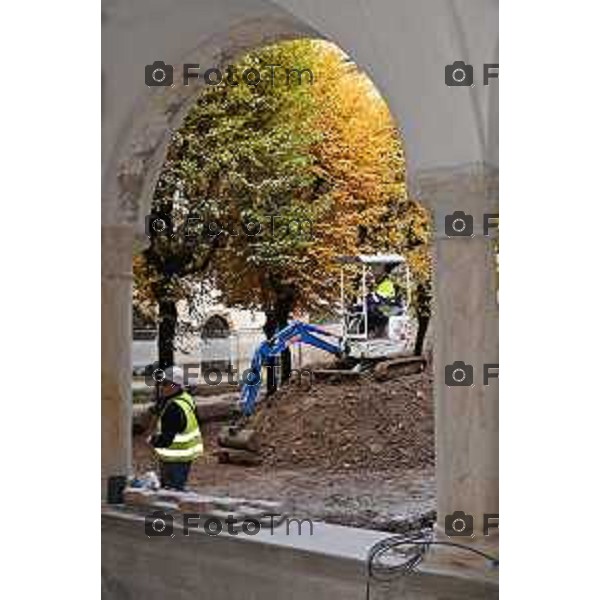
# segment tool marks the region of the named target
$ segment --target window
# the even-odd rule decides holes
[[[216,315],[209,318],[204,324],[202,328],[201,337],[205,339],[226,338],[230,336],[230,329],[226,320],[220,316]]]

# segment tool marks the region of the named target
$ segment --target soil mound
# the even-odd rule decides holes
[[[303,390],[296,384],[290,384],[260,404],[250,426],[256,429],[259,437],[263,465],[280,468],[315,467],[331,470],[359,469],[376,470],[428,467],[434,464],[434,428],[432,393],[432,374],[427,371],[416,375],[400,376],[380,383],[368,375],[356,381],[333,384],[321,383],[312,385],[309,390]]]

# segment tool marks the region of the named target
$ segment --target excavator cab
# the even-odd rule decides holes
[[[340,256],[340,301],[342,321],[342,337],[350,351],[350,357],[358,359],[373,359],[410,354],[413,335],[409,309],[411,300],[410,272],[406,259],[399,254]]]

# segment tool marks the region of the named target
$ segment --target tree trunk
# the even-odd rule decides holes
[[[274,302],[263,308],[266,316],[266,321],[264,327],[264,332],[268,339],[286,327],[289,323],[289,319],[296,302],[297,292],[294,285],[280,279],[272,274],[267,277],[267,285],[271,288],[274,293]],[[286,348],[281,352],[279,362],[281,368],[280,378],[275,368],[276,360],[271,363],[272,368],[268,369],[267,386],[267,394],[273,393],[277,388],[279,378],[282,384],[286,382],[291,378],[291,366],[292,362],[290,349]]]
[[[420,356],[423,352],[423,347],[428,325],[430,319],[429,315],[419,315],[418,318],[418,328],[416,336],[415,348],[414,352],[415,356]]]
[[[415,304],[418,327],[416,338],[414,355],[418,356],[422,354],[426,334],[431,315],[431,303],[432,299],[431,292],[431,288],[429,283],[421,283],[416,286],[415,300]]]
[[[165,368],[174,364],[174,351],[175,337],[177,325],[177,311],[176,302],[170,299],[161,297],[158,302],[159,310],[158,345],[159,362],[161,367]]]
[[[291,352],[289,348],[287,348],[281,352],[281,380],[282,384],[287,382],[290,380],[292,369],[292,361]],[[279,330],[285,328],[288,324],[288,317],[282,318],[279,322]]]
[[[267,386],[266,391],[268,397],[276,391],[278,386],[276,368],[275,369],[277,360],[275,357],[268,357],[265,361],[265,365],[267,372]],[[267,339],[269,339],[274,336],[277,330],[277,322],[272,311],[265,310],[266,320],[263,327],[263,331]]]

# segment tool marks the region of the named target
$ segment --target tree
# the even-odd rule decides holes
[[[432,269],[429,243],[431,231],[431,220],[428,211],[414,200],[409,199],[406,183],[406,166],[401,138],[387,106],[370,81],[353,63],[340,59],[339,51],[333,49],[320,55],[319,75],[315,88],[320,109],[316,127],[324,133],[321,141],[314,150],[319,172],[327,183],[327,192],[332,199],[331,221],[336,225],[327,231],[322,244],[316,248],[315,263],[323,266],[329,277],[323,279],[323,288],[335,290],[336,267],[331,251],[340,254],[399,252],[406,255],[411,273],[413,308],[418,324],[414,354],[420,355],[431,314],[431,275]]]
[[[411,236],[421,240],[423,225],[415,217],[414,203],[408,201],[405,179],[405,161],[400,137],[387,107],[368,78],[335,45],[305,40],[278,44],[249,53],[236,64],[236,73],[252,68],[269,75],[255,85],[232,85],[225,80],[202,93],[173,139],[154,195],[154,206],[178,220],[191,219],[216,223],[216,229],[191,238],[155,238],[136,265],[137,296],[158,304],[160,357],[171,362],[177,321],[177,301],[191,294],[198,279],[208,279],[221,294],[224,304],[263,310],[266,315],[265,334],[269,337],[286,325],[293,311],[309,311],[313,314],[329,313],[338,293],[339,255],[409,250],[418,271],[423,261]],[[428,271],[422,267],[417,281],[425,307]],[[288,75],[294,68],[312,70],[312,83]],[[299,223],[312,223],[312,235],[298,231]],[[409,219],[411,226],[397,226],[402,219]],[[286,225],[296,224],[295,231],[286,231]],[[282,359],[289,366],[289,356]]]
[[[257,306],[271,316],[275,326],[284,326],[291,311],[324,312],[337,299],[338,255],[397,249],[400,238],[387,219],[406,198],[404,157],[399,137],[386,105],[367,77],[334,46],[322,42],[304,41],[295,43],[294,59],[301,58],[314,74],[314,83],[303,90],[302,103],[298,104],[297,89],[281,86],[273,91],[280,97],[279,111],[263,122],[262,135],[272,140],[282,130],[302,141],[288,160],[275,165],[262,158],[258,160],[263,168],[254,172],[255,180],[243,177],[243,185],[238,188],[236,200],[243,213],[258,217],[265,208],[271,211],[283,211],[289,220],[310,219],[313,223],[313,239],[300,236],[268,236],[251,240],[240,238],[232,242],[219,256],[215,264],[217,285],[228,305]],[[264,184],[271,174],[266,166],[286,174],[278,190]],[[252,142],[254,155],[261,147]]]
[[[322,182],[319,192],[327,201],[329,208],[319,232],[319,243],[313,246],[309,258],[321,277],[309,287],[318,298],[334,301],[339,267],[336,256],[397,251],[400,243],[398,231],[392,224],[399,209],[406,200],[405,163],[400,137],[388,108],[368,77],[337,48],[328,44],[318,56],[315,92],[319,108],[314,125],[322,134],[321,139],[313,148],[318,176]]]
[[[235,153],[225,177],[227,182],[221,202],[227,209],[232,220],[228,242],[213,264],[212,273],[214,284],[228,305],[259,308],[266,316],[264,331],[268,338],[287,324],[291,312],[297,304],[298,282],[301,258],[312,241],[304,235],[296,235],[286,230],[288,224],[314,222],[322,209],[313,192],[316,182],[310,148],[321,134],[310,126],[316,107],[310,84],[294,77],[288,77],[288,73],[311,66],[315,49],[311,42],[299,41],[272,46],[247,55],[237,66],[238,70],[254,68],[263,73],[272,65],[278,65],[273,77],[255,86],[226,88],[228,103],[236,106],[236,127],[227,131],[234,136],[219,135],[219,143],[235,147]],[[291,355],[285,350],[282,355],[282,377],[286,380],[291,370]],[[272,369],[267,391],[273,391]]]
[[[139,315],[156,319],[158,323],[158,352],[160,364],[164,367],[174,364],[174,350],[178,319],[178,302],[187,299],[196,292],[194,283],[199,280],[206,271],[221,241],[216,238],[208,242],[189,239],[180,229],[174,236],[158,235],[150,238],[149,246],[134,258],[133,266],[134,280],[134,294],[133,301]],[[163,171],[154,197],[162,199],[157,205],[163,215],[172,217],[181,211],[183,202],[176,192],[171,198],[168,192],[164,190],[165,179]]]
[[[147,312],[158,312],[159,330],[159,361],[172,364],[177,323],[177,302],[192,293],[197,282],[212,273],[214,284],[224,284],[218,275],[224,261],[216,262],[219,252],[227,248],[226,258],[241,269],[232,275],[243,284],[252,279],[261,279],[263,287],[268,287],[272,278],[263,276],[255,267],[265,262],[278,263],[284,260],[286,247],[294,244],[292,239],[282,240],[278,246],[265,247],[260,241],[252,244],[258,253],[255,261],[250,254],[242,265],[233,259],[240,253],[240,226],[255,224],[257,214],[278,213],[282,204],[289,205],[289,196],[301,192],[311,184],[310,157],[307,148],[315,134],[302,128],[311,100],[303,84],[287,81],[287,71],[280,68],[270,71],[267,65],[281,65],[291,68],[303,63],[302,56],[308,47],[300,43],[291,43],[248,54],[238,63],[236,71],[259,67],[261,72],[274,74],[254,86],[244,84],[230,85],[225,81],[201,94],[179,130],[173,135],[153,198],[153,208],[178,224],[179,233],[174,236],[155,236],[134,263],[135,288],[134,303]],[[264,298],[257,304],[268,311],[268,301]],[[243,246],[250,237],[244,236]],[[285,84],[286,93],[280,93]]]

